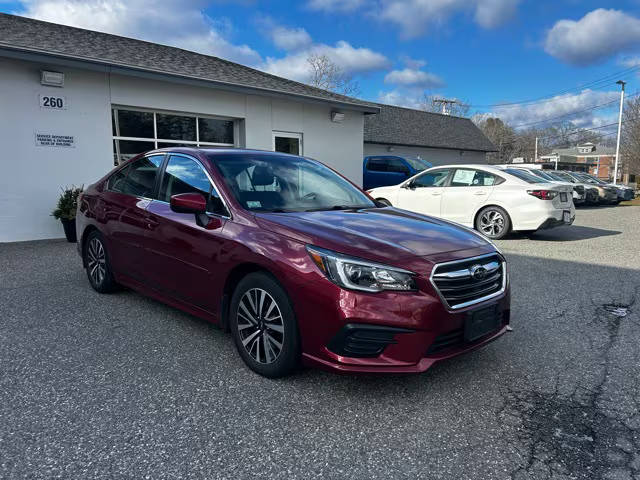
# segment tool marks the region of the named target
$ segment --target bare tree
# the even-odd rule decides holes
[[[446,102],[445,107],[449,115],[464,117],[468,116],[470,109],[470,105],[466,102],[455,99],[445,99],[426,92],[419,98],[418,102],[419,108],[425,111],[437,113],[443,113],[443,101]]]
[[[621,171],[628,171],[631,175],[636,175],[640,174],[640,97],[627,100],[623,114],[623,123],[621,135],[621,159],[624,167]]]
[[[336,64],[326,55],[311,54],[307,59],[311,76],[309,83],[312,86],[344,95],[351,96],[358,96],[360,93],[360,88],[358,82],[344,72],[344,70]]]
[[[490,117],[488,118],[480,118],[476,119],[476,124],[496,147],[499,152],[487,154],[489,163],[497,164],[502,163],[509,163],[515,155],[513,154],[517,151],[516,147],[517,135],[515,130],[504,122],[499,118]]]

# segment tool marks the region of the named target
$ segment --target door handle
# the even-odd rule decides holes
[[[486,192],[484,191],[478,191],[474,193],[474,195],[478,195],[478,196],[482,195],[486,195]]]
[[[151,229],[159,225],[159,221],[157,220],[155,216],[145,216],[145,219],[144,219],[148,228]]]
[[[433,196],[437,196],[441,195],[441,192],[431,192],[432,197]]]

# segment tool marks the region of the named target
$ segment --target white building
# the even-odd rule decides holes
[[[404,157],[420,158],[435,165],[452,164],[487,163],[486,153],[498,150],[478,127],[468,118],[459,117],[401,107],[378,104],[381,109],[379,114],[365,117],[364,134],[364,156],[377,156],[394,155]]]
[[[92,183],[111,169],[115,163],[142,151],[169,145],[224,145],[298,153],[318,159],[335,168],[358,184],[362,184],[363,124],[365,115],[380,111],[377,105],[335,94],[220,59],[166,46],[4,14],[0,14],[0,141],[4,148],[0,160],[0,242],[53,238],[63,236],[61,225],[50,216],[62,187]],[[344,113],[341,121],[334,113]]]

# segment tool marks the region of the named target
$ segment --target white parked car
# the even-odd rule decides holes
[[[565,179],[555,178],[549,173],[541,169],[526,167],[505,165],[501,168],[512,168],[524,171],[528,173],[541,178],[545,181],[556,184],[560,184],[571,187],[573,201],[575,206],[585,203],[586,199],[586,192],[584,186],[578,185],[574,185]]]
[[[572,199],[572,187],[548,182],[521,170],[498,168],[486,165],[448,165],[430,168],[410,178],[398,185],[369,189],[369,194],[379,202],[415,212],[442,218],[474,228],[491,239],[500,239],[511,231],[532,231],[574,223],[575,209]]]

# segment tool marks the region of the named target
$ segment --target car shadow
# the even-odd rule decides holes
[[[622,231],[608,230],[597,228],[573,225],[569,226],[558,227],[554,229],[546,230],[541,230],[534,232],[515,232],[506,239],[528,239],[534,241],[538,240],[543,241],[560,242],[584,240],[621,234]]]

